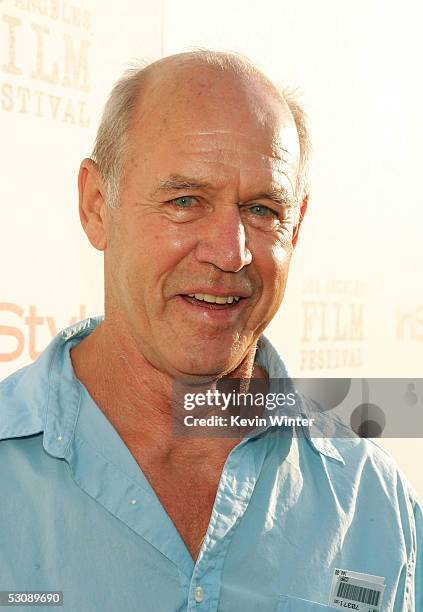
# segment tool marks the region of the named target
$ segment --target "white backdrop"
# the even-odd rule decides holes
[[[244,52],[278,82],[299,88],[310,119],[313,148],[311,197],[283,306],[267,332],[297,376],[344,376],[419,377],[423,355],[423,292],[419,268],[422,260],[421,229],[423,218],[420,178],[423,91],[419,61],[423,54],[419,28],[423,15],[418,1],[358,0],[354,3],[336,0],[258,0],[250,2],[215,0],[207,4],[192,0],[149,0],[106,3],[97,0],[73,2],[46,0],[1,0],[0,5],[0,105],[2,170],[0,216],[1,239],[0,334],[0,378],[32,360],[57,330],[74,320],[102,312],[102,257],[89,247],[80,227],[77,211],[76,177],[80,160],[90,153],[99,117],[107,94],[118,75],[135,58],[153,59],[195,46]],[[418,469],[423,449],[422,439],[385,441],[423,498],[423,476]]]

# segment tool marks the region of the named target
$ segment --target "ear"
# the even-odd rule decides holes
[[[106,212],[105,191],[105,187],[99,170],[96,163],[91,159],[86,158],[81,163],[78,178],[79,202],[79,214],[82,226],[91,244],[97,249],[102,251],[106,248],[107,244],[105,221]]]
[[[306,212],[309,198],[309,197],[308,193],[304,198],[301,204],[300,209],[300,213],[298,221],[296,227],[294,228],[294,232],[292,240],[293,247],[295,248],[297,242],[302,221]]]

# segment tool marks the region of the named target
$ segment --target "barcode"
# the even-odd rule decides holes
[[[379,601],[380,595],[380,591],[358,586],[343,582],[339,584],[337,593],[337,597],[372,605],[377,606]]]

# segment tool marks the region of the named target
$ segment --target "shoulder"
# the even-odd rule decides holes
[[[43,386],[47,386],[43,376],[43,372],[35,367],[34,363],[18,370],[0,382],[0,407],[1,411],[0,424],[0,439],[12,438],[31,435],[40,432],[43,426],[43,411],[44,403],[40,396],[40,391]]]
[[[353,438],[338,438],[331,440],[345,462],[344,470],[348,476],[357,488],[357,495],[362,496],[369,509],[378,506],[388,508],[397,515],[405,530],[414,532],[415,528],[414,524],[416,515],[420,513],[420,506],[416,491],[396,461],[388,451],[380,442],[373,440],[375,439]]]
[[[67,405],[72,392],[73,371],[68,351],[85,336],[92,332],[95,327],[101,322],[103,317],[98,316],[88,318],[65,329],[55,336],[47,347],[35,361],[12,374],[0,383],[0,440],[7,438],[16,438],[40,433],[44,429],[49,407],[62,403]]]
[[[355,494],[363,496],[368,504],[378,503],[385,507],[395,508],[401,513],[409,514],[419,503],[414,489],[397,462],[383,445],[383,441],[360,437],[336,414],[321,410],[316,403],[311,410],[309,402],[306,408],[307,416],[313,415],[317,424],[314,430],[309,431],[311,436],[316,436],[313,440],[313,444],[320,452],[328,447],[333,450],[332,455],[338,457],[339,461],[331,461],[327,468],[335,480],[340,482],[342,487],[355,489]]]

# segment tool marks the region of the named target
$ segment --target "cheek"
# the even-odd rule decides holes
[[[282,290],[284,291],[285,286],[287,279],[289,267],[291,260],[293,252],[292,242],[289,242],[289,245],[280,245],[274,249],[274,259],[276,268],[276,272],[278,276],[278,284],[280,284]]]
[[[284,294],[290,260],[293,249],[276,241],[264,243],[262,240],[261,243],[253,255],[253,262],[255,262],[255,270],[258,277],[261,288],[260,296],[253,309],[250,314],[248,325],[256,334],[262,332],[274,317],[279,308]]]
[[[259,321],[259,329],[262,329],[269,324],[277,312],[281,304],[285,291],[290,260],[292,253],[292,249],[279,243],[270,245],[269,244],[267,249],[261,251],[260,264],[258,272],[261,279],[262,289],[261,296],[257,304],[253,318],[253,326]]]
[[[259,249],[256,259],[263,287],[263,294],[268,300],[277,301],[280,295],[284,291],[290,262],[292,254],[292,246],[289,244],[283,244],[275,242]]]
[[[163,279],[169,275],[187,255],[195,249],[196,241],[196,234],[195,230],[191,224],[176,224],[164,219],[153,229],[149,249],[151,263],[156,272],[156,276],[163,276]]]
[[[130,293],[137,293],[139,298],[147,295],[154,295],[161,292],[165,281],[179,263],[195,246],[195,232],[187,225],[175,225],[164,219],[154,219],[150,217],[143,220],[126,233],[125,238],[114,251],[112,263],[115,271],[115,280],[124,284]],[[148,227],[148,232],[144,231],[143,227]]]

